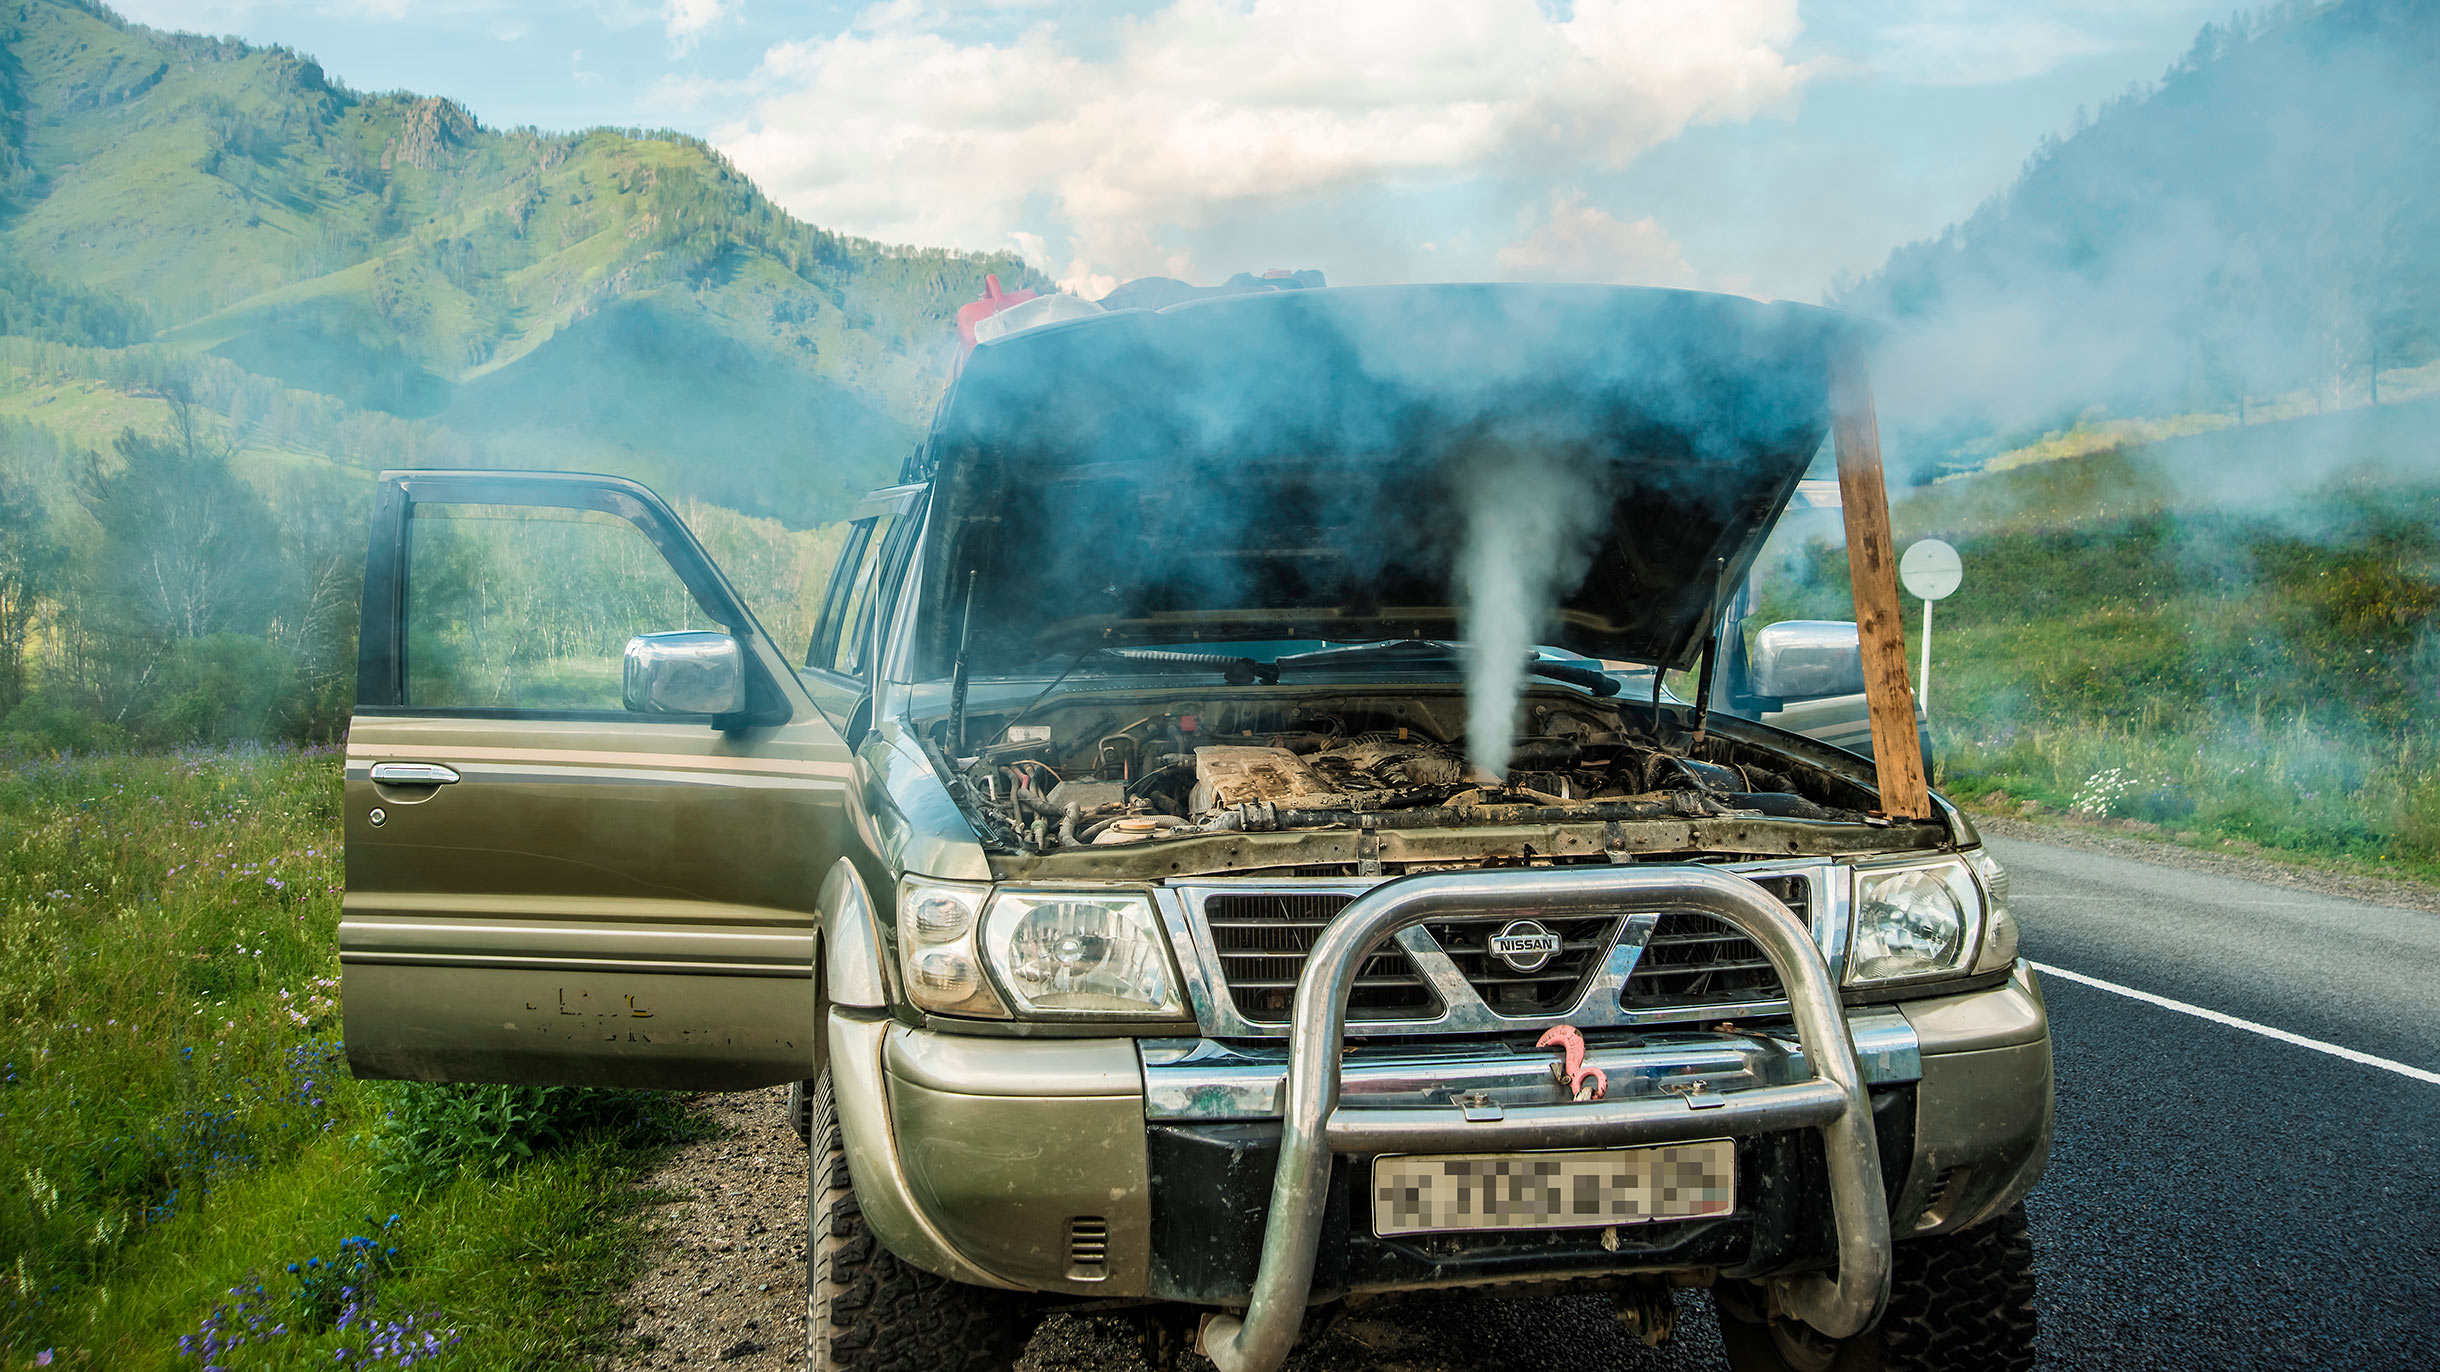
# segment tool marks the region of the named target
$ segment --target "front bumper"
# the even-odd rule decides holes
[[[907,1261],[959,1280],[1095,1299],[1144,1298],[1241,1307],[1250,1297],[1280,1142],[1284,1051],[1236,1049],[1210,1040],[1024,1040],[945,1035],[834,1011],[830,1044],[861,1202],[882,1240]],[[1859,1075],[1867,1094],[1891,1234],[1900,1239],[1967,1227],[2022,1200],[2047,1160],[2052,1116],[2050,1045],[2042,997],[2031,969],[2020,961],[2008,983],[1989,990],[1846,1012]],[[1757,1276],[1820,1266],[1835,1253],[1819,1144],[1809,1130],[1771,1130],[1740,1145],[1739,1215],[1620,1229],[1609,1247],[1596,1230],[1378,1240],[1368,1232],[1368,1153],[1333,1161],[1312,1285],[1316,1299],[1356,1291],[1594,1278],[1623,1272],[1702,1269]],[[1697,1077],[1722,1095],[1803,1078],[1804,1059],[1784,1024],[1749,1029],[1589,1036],[1616,1098],[1650,1094]],[[1548,1053],[1500,1043],[1350,1050],[1343,1063],[1347,1106],[1417,1105],[1475,1091],[1507,1105],[1558,1101]],[[1079,1237],[1097,1232],[1107,1235],[1098,1266],[1078,1263]]]

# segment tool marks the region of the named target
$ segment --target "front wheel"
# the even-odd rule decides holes
[[[2033,1258],[2022,1205],[1970,1231],[1896,1244],[1890,1296],[1883,1317],[1873,1328],[1846,1340],[1827,1340],[1800,1323],[1768,1316],[1758,1288],[1715,1288],[1714,1299],[1732,1372],[2025,1372],[2033,1366],[2035,1326]]]
[[[830,1074],[826,1071],[808,1090],[809,1175],[807,1265],[807,1366],[811,1372],[1010,1372],[1038,1318],[1032,1302],[1021,1294],[966,1285],[914,1268],[886,1249],[864,1221],[854,1193]]]

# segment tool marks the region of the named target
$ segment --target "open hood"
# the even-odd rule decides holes
[[[1545,609],[1531,636],[1596,656],[1683,667],[1697,657],[1720,594],[1737,583],[1825,436],[1828,358],[1854,324],[1829,310],[1673,290],[1541,286],[1419,286],[1290,291],[1111,313],[1011,334],[974,351],[908,476],[935,480],[918,671],[945,675],[962,628],[975,672],[1015,671],[1092,646],[1252,639],[1461,637],[1469,601]]]

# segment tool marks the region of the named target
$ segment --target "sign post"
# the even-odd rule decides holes
[[[1900,559],[1899,576],[1907,591],[1918,596],[1924,603],[1920,669],[1917,675],[1917,700],[1928,717],[1931,626],[1933,604],[1953,593],[1962,581],[1961,559],[1953,546],[1940,539],[1924,539],[1911,544]]]

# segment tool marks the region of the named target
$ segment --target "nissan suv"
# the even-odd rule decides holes
[[[1832,370],[1856,331],[1829,311],[1667,290],[1447,286],[1287,291],[1096,314],[1003,333],[973,350],[900,482],[860,504],[803,641],[777,642],[712,556],[666,502],[629,480],[561,473],[392,471],[378,484],[347,765],[343,1007],[350,1060],[362,1077],[702,1089],[791,1084],[809,1149],[808,1354],[813,1368],[1007,1369],[1045,1311],[1135,1312],[1157,1358],[1191,1345],[1229,1372],[1280,1366],[1309,1316],[1392,1291],[1607,1292],[1646,1339],[1669,1336],[1677,1287],[1707,1288],[1736,1368],[2029,1367],[2032,1275],[2022,1201],[2046,1162],[2053,1105],[2048,1025],[1994,859],[1947,803],[1885,804],[1873,763],[1818,741],[1672,698],[1709,700],[1724,608],[1832,425]]]

